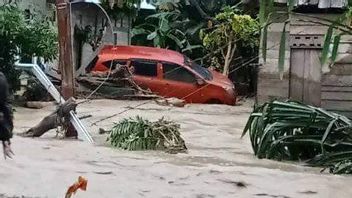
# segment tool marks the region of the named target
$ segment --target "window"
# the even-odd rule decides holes
[[[157,64],[156,62],[148,61],[132,61],[131,65],[133,68],[134,74],[137,75],[145,76],[156,77],[157,75]]]
[[[185,57],[185,64],[189,66],[200,75],[207,80],[212,80],[213,78],[212,74],[211,73],[208,69],[201,66],[196,63],[187,57]]]
[[[168,63],[164,63],[163,65],[163,69],[164,79],[177,81],[189,83],[195,83],[196,81],[196,79],[194,75],[189,71],[183,67],[180,66],[176,64]]]
[[[111,65],[112,63],[112,59],[111,61],[107,61],[102,64],[108,68],[112,67],[111,68],[112,70],[116,68],[117,65],[127,65],[127,60],[115,60],[113,61],[113,65]]]

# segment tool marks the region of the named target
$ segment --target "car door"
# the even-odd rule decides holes
[[[130,66],[131,70],[133,74],[133,80],[140,86],[145,89],[149,89],[154,92],[154,93],[159,94],[161,89],[162,89],[161,79],[159,70],[159,66],[158,62],[150,60],[132,60]]]
[[[168,97],[174,97],[184,99],[188,102],[198,102],[201,95],[201,90],[199,90],[200,86],[197,85],[197,79],[194,73],[190,72],[189,70],[184,67],[177,64],[171,63],[166,63],[162,63],[163,79],[164,88],[162,94],[163,96]]]

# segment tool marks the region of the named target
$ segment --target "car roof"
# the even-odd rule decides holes
[[[102,60],[105,61],[113,59],[123,59],[121,60],[130,59],[140,59],[155,60],[165,62],[169,62],[176,63],[182,65],[184,62],[184,57],[182,54],[175,51],[164,49],[152,47],[132,46],[117,46],[107,45],[101,50],[100,55],[99,55]]]

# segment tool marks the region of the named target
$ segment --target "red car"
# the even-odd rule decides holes
[[[110,66],[118,64],[127,65],[133,73],[133,78],[136,83],[142,87],[147,88],[159,95],[166,97],[174,97],[182,99],[189,103],[219,103],[233,105],[236,103],[236,94],[234,85],[227,77],[215,71],[209,70],[197,64],[183,55],[175,51],[157,48],[136,46],[105,46],[100,53],[91,71],[98,71],[103,72],[109,70]]]

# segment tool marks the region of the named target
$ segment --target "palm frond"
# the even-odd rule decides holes
[[[155,122],[151,122],[138,116],[137,117],[125,119],[115,124],[110,133],[108,140],[113,147],[121,148],[127,150],[164,150],[171,153],[184,152],[187,150],[184,140],[183,140],[179,131],[181,126],[171,121],[166,120],[163,118]]]
[[[253,112],[250,116],[242,135],[249,134],[254,154],[259,158],[265,158],[279,160],[307,160],[308,164],[313,166],[330,167],[330,171],[334,173],[352,173],[352,125],[350,120],[344,116],[329,112],[319,108],[292,101],[284,102],[274,101],[255,108]]]

